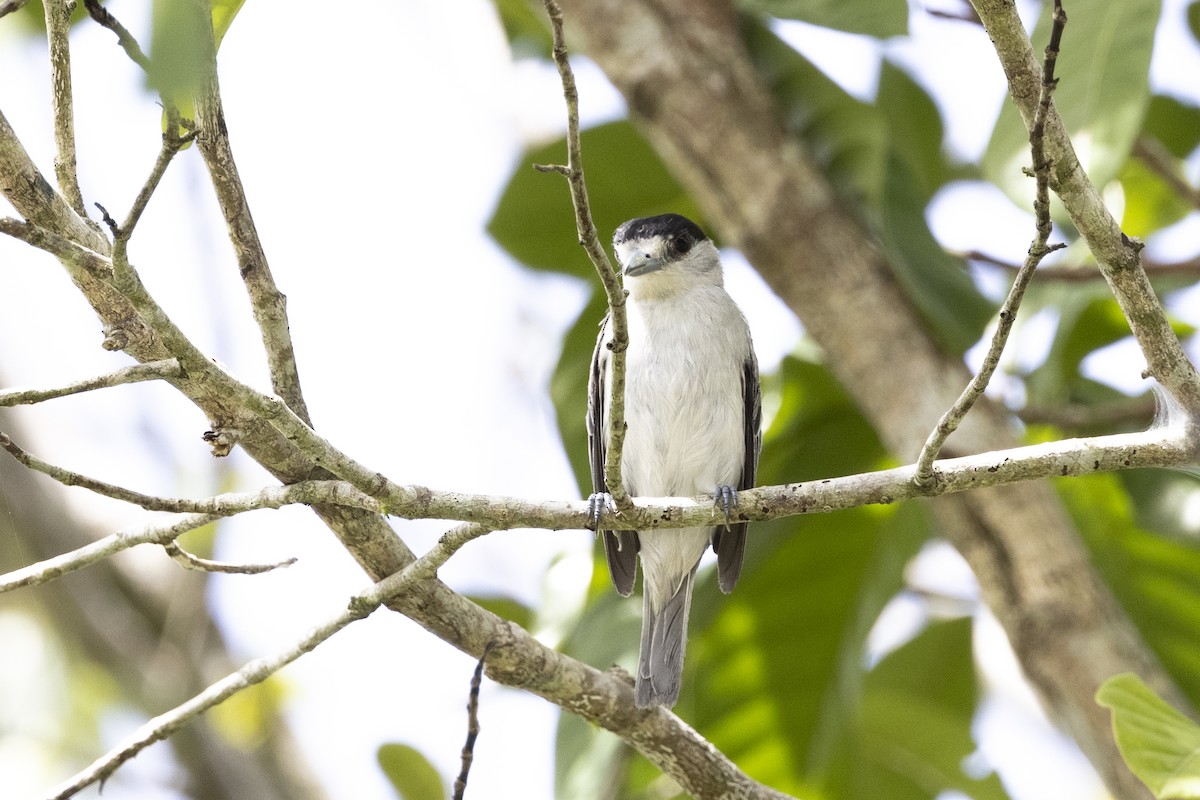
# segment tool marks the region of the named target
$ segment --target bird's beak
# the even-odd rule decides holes
[[[665,265],[665,260],[660,257],[651,254],[639,249],[635,249],[631,253],[624,267],[624,275],[632,277],[641,276],[662,269]]]

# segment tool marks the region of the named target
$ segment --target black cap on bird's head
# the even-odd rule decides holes
[[[614,245],[634,240],[643,240],[655,237],[677,237],[685,233],[693,242],[709,239],[698,225],[689,219],[679,214],[670,213],[651,217],[632,219],[620,225],[614,233],[613,240]]]
[[[696,223],[681,215],[674,213],[630,220],[618,227],[614,233],[613,244],[625,275],[635,277],[660,270],[668,264],[686,256],[696,244],[709,241],[708,237]]]

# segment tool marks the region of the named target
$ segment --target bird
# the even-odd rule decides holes
[[[603,528],[603,512],[615,510],[605,478],[612,361],[611,311],[603,320],[590,368],[587,425],[593,494],[588,498],[593,527],[603,540],[610,576],[619,595],[628,597],[634,589],[639,554],[643,573],[643,619],[634,696],[637,707],[675,706],[680,692],[693,587],[699,561],[710,544],[717,555],[717,583],[723,594],[733,591],[743,564],[747,522],[730,522],[738,491],[754,487],[761,445],[761,392],[757,362],[746,318],[725,288],[718,248],[696,223],[676,213],[629,220],[614,230],[613,245],[627,294],[628,347],[626,353],[624,410],[626,425],[620,476],[630,496],[673,497],[713,493],[715,506],[725,514],[723,525],[642,531]]]

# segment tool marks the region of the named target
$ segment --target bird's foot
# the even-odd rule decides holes
[[[602,514],[606,511],[615,514],[617,510],[616,506],[611,494],[606,492],[598,492],[590,495],[588,499],[588,516],[590,523],[590,529],[595,531],[599,529]]]
[[[714,492],[714,505],[719,508],[724,512],[726,529],[728,529],[731,520],[732,510],[738,506],[738,498],[737,491],[734,487],[727,485],[718,485]]]

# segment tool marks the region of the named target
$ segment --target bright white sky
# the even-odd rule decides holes
[[[250,0],[225,39],[219,60],[231,139],[276,279],[286,294],[307,400],[319,431],[355,457],[401,482],[538,498],[577,497],[545,391],[563,332],[583,306],[588,288],[572,280],[530,273],[508,261],[482,229],[525,144],[558,136],[564,124],[557,74],[544,64],[513,63],[490,2],[364,2],[337,13],[306,4],[304,13],[284,13],[278,4]],[[289,714],[311,765],[335,797],[390,798],[373,757],[384,740],[415,744],[452,780],[465,734],[465,699],[474,662],[397,615],[381,613],[343,633],[282,673],[293,694]],[[32,450],[70,468],[150,492],[204,496],[230,483],[246,490],[269,481],[244,455],[214,465],[199,437],[209,422],[167,389],[142,384],[19,411]],[[261,348],[202,164],[190,151],[177,159],[134,238],[131,254],[151,290],[193,340],[246,379],[266,388]],[[236,654],[247,659],[285,647],[365,585],[365,578],[325,529],[303,510],[255,513],[225,526],[218,557],[237,562],[301,559],[280,574],[214,578],[211,602]],[[0,348],[4,385],[52,385],[125,366],[128,357],[101,351],[99,327],[55,261],[0,240]],[[159,149],[159,111],[110,33],[86,23],[72,37],[83,193],[121,218]],[[1004,95],[1001,75],[985,35],[969,26],[933,20],[918,10],[912,14],[913,39],[885,48],[949,103],[949,146],[963,155],[980,153]],[[535,604],[549,591],[565,615],[587,579],[589,534],[513,531],[469,545],[442,573],[459,590],[505,594]],[[553,797],[554,708],[541,700],[485,683],[472,788],[479,796]],[[993,190],[958,185],[936,203],[933,227],[948,245],[1020,257],[1030,237],[1030,219]],[[5,34],[11,20],[0,20],[0,105],[47,175],[53,172],[43,48]],[[853,93],[871,98],[880,49],[874,42],[794,24],[780,30]],[[1088,768],[1043,743],[1054,734],[1024,734],[1020,752],[993,743],[985,749],[997,764],[1014,758],[1038,786],[1014,785],[1022,798],[1082,796]],[[731,291],[747,309],[765,370],[795,345],[800,327],[734,253],[727,260]],[[49,672],[56,657],[0,602],[6,668],[0,669],[0,706],[37,713],[31,678]],[[0,769],[18,796],[39,794],[67,774],[26,738],[0,739]],[[166,749],[157,746],[106,785],[105,799],[159,797]],[[577,62],[585,124],[622,114],[621,100],[593,66]],[[114,529],[144,520],[142,513],[74,491],[69,500]],[[146,4],[116,0],[109,7],[146,43]],[[420,553],[445,525],[396,521],[398,532]],[[139,568],[170,582],[176,566],[150,549],[129,555]],[[1155,62],[1155,81],[1162,87],[1200,70]],[[114,715],[105,733],[120,738],[136,721]],[[1035,715],[1022,703],[1001,703],[998,717]],[[1168,0],[1169,15],[1181,29],[1182,0]],[[546,190],[568,198],[560,178],[546,176]]]

